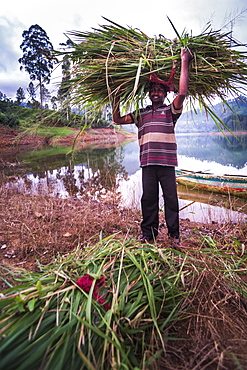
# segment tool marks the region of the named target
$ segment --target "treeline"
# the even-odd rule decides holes
[[[247,131],[247,99],[244,95],[236,99],[232,99],[227,101],[227,105],[219,103],[211,107],[212,111],[216,116],[220,118],[222,122],[220,126],[224,131],[225,129],[224,125],[228,127],[231,131]],[[197,111],[193,112],[190,111],[183,114],[179,120],[176,128],[176,132],[180,133],[199,132],[210,132],[219,131],[220,129],[215,123],[212,117],[205,112],[198,109]]]
[[[10,101],[0,100],[0,124],[9,127],[19,127],[26,128],[31,127],[38,123],[49,126],[65,126],[79,128],[86,126],[94,128],[111,127],[111,111],[106,108],[99,112],[92,111],[82,111],[78,114],[70,112],[68,120],[67,110],[61,110],[57,111],[53,110],[34,108],[28,108],[16,105],[16,104]]]
[[[17,90],[15,99],[9,99],[4,92],[0,92],[0,124],[12,127],[20,125],[29,125],[35,123],[41,119],[44,123],[52,125],[77,126],[85,125],[91,127],[106,127],[110,125],[112,120],[111,110],[108,105],[98,111],[80,106],[70,106],[70,93],[67,87],[67,83],[70,78],[70,62],[67,56],[63,54],[62,60],[59,60],[60,52],[54,50],[51,42],[47,34],[37,23],[22,33],[23,41],[20,47],[23,52],[23,56],[18,60],[20,64],[20,69],[28,73],[30,77],[30,82],[27,88],[19,87]],[[46,86],[50,83],[51,75],[56,65],[60,65],[62,70],[61,83],[57,85],[57,95],[52,95]],[[61,43],[61,48],[67,47],[72,43],[68,39],[65,44]]]

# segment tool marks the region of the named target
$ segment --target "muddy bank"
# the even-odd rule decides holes
[[[54,138],[50,136],[40,136],[34,133],[36,132],[25,133],[0,125],[0,144],[1,150],[9,150],[13,148],[25,146],[30,146],[57,145],[71,146],[75,144],[76,148],[81,148],[88,145],[93,144],[103,144],[111,146],[117,145],[127,140],[136,140],[138,136],[134,133],[128,132],[125,130],[121,130],[113,128],[109,128],[87,129],[82,132],[78,129],[70,128],[72,132],[71,135],[66,136],[58,138]]]

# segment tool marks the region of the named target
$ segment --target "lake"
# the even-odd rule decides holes
[[[49,147],[38,150],[26,151],[9,156],[5,153],[0,153],[0,159],[3,164],[0,177],[7,187],[16,188],[25,193],[40,194],[45,194],[58,197],[97,198],[116,191],[121,193],[121,202],[122,206],[140,208],[141,186],[141,171],[139,165],[139,149],[137,141],[114,148],[93,149],[89,147],[78,151],[71,155],[67,147]],[[247,135],[240,135],[236,138],[232,136],[226,138],[218,134],[177,134],[179,168],[196,171],[208,171],[217,175],[224,174],[230,174],[247,175]],[[247,209],[246,200],[238,198],[215,194],[199,191],[193,191],[179,184],[178,188],[180,212],[180,218],[188,218],[192,221],[205,222],[236,222],[247,219]],[[162,196],[160,196],[160,205],[162,208]]]

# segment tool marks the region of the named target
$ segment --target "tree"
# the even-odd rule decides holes
[[[28,86],[27,91],[29,94],[29,98],[30,96],[31,100],[32,101],[28,100],[27,105],[27,107],[31,108],[36,109],[40,107],[40,103],[36,100],[36,90],[32,81],[31,81]]]
[[[28,101],[27,103],[27,107],[30,108],[35,109],[39,109],[40,107],[40,103],[36,100],[31,101],[33,102]]]
[[[50,81],[51,73],[53,69],[53,65],[57,62],[57,60],[54,55],[54,51],[53,46],[48,37],[46,33],[40,26],[36,24],[31,26],[28,31],[24,31],[22,35],[23,37],[23,41],[20,47],[23,51],[23,57],[18,60],[21,65],[20,70],[24,69],[27,73],[28,72],[32,81],[36,80],[39,82],[40,94],[40,104],[42,109],[43,98],[42,100],[42,84],[46,83],[47,85]]]
[[[56,101],[58,100],[56,96],[52,96],[51,101],[52,105],[52,109],[55,110],[57,110],[57,105]]]
[[[21,105],[21,103],[25,100],[25,96],[24,89],[21,87],[20,86],[17,90],[16,97],[16,103],[17,105]]]
[[[47,100],[50,100],[51,96],[50,92],[49,91],[45,86],[46,85],[42,84],[41,88],[42,102],[43,100],[46,104],[45,105],[46,110],[48,107]]]
[[[36,97],[36,93],[33,82],[30,82],[28,86],[27,90],[32,101],[34,101]]]
[[[62,81],[59,88],[58,93],[58,99],[64,106],[66,112],[67,120],[69,120],[70,108],[69,102],[70,92],[70,85],[69,83],[71,78],[70,73],[71,75],[70,67],[71,69],[71,63],[69,57],[70,56],[66,53],[63,58],[62,65]],[[64,43],[60,43],[60,45],[64,46],[66,48],[70,48],[73,44],[73,43],[69,38],[64,45]]]
[[[9,101],[9,100],[6,95],[7,94],[5,94],[0,91],[0,101]]]

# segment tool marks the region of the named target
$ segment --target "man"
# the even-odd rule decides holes
[[[161,80],[154,74],[151,75],[153,82],[150,83],[149,98],[153,104],[138,112],[137,123],[134,112],[121,117],[119,108],[120,98],[119,94],[116,94],[113,105],[113,121],[118,125],[136,123],[138,130],[138,139],[140,147],[140,165],[142,169],[142,180],[143,194],[141,200],[142,213],[143,219],[141,223],[142,235],[140,239],[144,242],[153,242],[156,238],[158,234],[159,218],[159,182],[161,186],[164,198],[165,219],[168,231],[168,236],[177,243],[179,243],[179,213],[175,171],[175,166],[177,166],[177,148],[174,130],[175,125],[182,112],[183,104],[188,91],[189,75],[189,65],[192,55],[189,49],[181,48],[181,68],[178,93],[173,101],[171,105],[165,105],[164,101],[170,88],[170,84]]]

